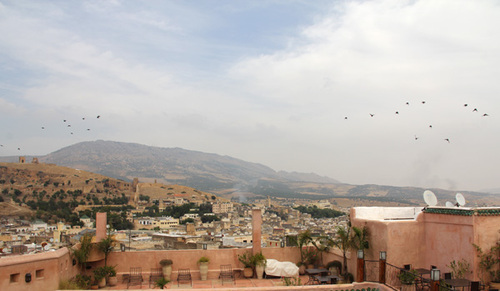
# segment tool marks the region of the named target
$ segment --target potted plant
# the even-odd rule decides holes
[[[104,266],[105,269],[107,274],[106,279],[107,285],[111,286],[115,286],[117,285],[117,281],[116,272],[115,266]]]
[[[171,280],[172,267],[173,261],[170,259],[162,259],[160,262],[161,267],[162,265],[162,270],[164,278],[169,281]]]
[[[200,272],[201,280],[203,281],[207,280],[208,272],[208,270],[209,258],[202,256],[198,261]]]
[[[106,286],[106,277],[108,272],[105,266],[101,267],[97,267],[93,272],[94,274],[94,278],[100,288],[102,288]]]
[[[80,244],[79,248],[71,249],[72,254],[81,268],[82,272],[82,274],[85,274],[86,269],[86,265],[92,249],[93,248],[92,241],[93,236],[92,235],[87,233],[83,235],[80,239]]]
[[[452,278],[459,279],[465,279],[470,272],[470,263],[465,260],[466,259],[462,259],[458,261],[454,260],[449,263],[451,264],[446,266],[451,269],[451,272]]]
[[[109,234],[108,236],[97,243],[97,249],[103,253],[104,255],[104,265],[107,266],[107,260],[108,256],[112,251],[113,250],[115,241],[114,240]]]
[[[258,279],[262,279],[263,277],[264,270],[267,263],[267,261],[262,252],[261,252],[254,254],[252,260],[255,266],[255,271]]]
[[[155,286],[160,287],[160,289],[164,289],[164,287],[171,281],[167,279],[164,277],[163,277],[159,279],[155,282]]]
[[[500,270],[495,270],[497,271],[490,271],[490,275],[491,281],[489,285],[490,285],[490,289],[495,289],[500,290]]]
[[[241,255],[238,255],[238,260],[244,265],[243,274],[245,278],[249,278],[253,277],[253,266],[254,268],[253,260],[252,256],[250,252],[246,252]]]
[[[300,254],[300,262],[296,264],[299,266],[299,273],[304,274],[305,274],[307,250],[308,249],[307,245],[311,242],[312,238],[310,230],[307,230],[303,232],[296,236],[291,236],[289,237],[290,243],[298,248],[299,248]],[[302,270],[300,269],[303,264]]]
[[[305,263],[301,262],[297,262],[299,263],[296,263],[297,267],[299,267],[299,273],[300,275],[304,275],[305,273],[306,267]]]
[[[304,253],[305,263],[307,264],[307,268],[309,269],[313,269],[314,268],[314,264],[317,262],[318,258],[318,254],[317,250],[311,247],[307,247],[306,249],[305,247]]]
[[[91,285],[91,277],[87,275],[85,275],[77,274],[75,277],[75,281],[79,288],[82,289],[89,289]]]
[[[335,260],[327,263],[326,268],[330,271],[332,275],[339,275],[342,268],[342,264],[340,261],[336,260]]]
[[[492,246],[488,252],[484,252],[477,244],[473,244],[476,250],[479,261],[479,265],[482,276],[482,280],[485,284],[487,281],[487,275],[491,276],[490,277],[490,287],[496,283],[492,280],[500,281],[500,278],[495,278],[498,272],[492,270],[500,261],[498,256],[498,252],[500,249],[500,245],[496,245]],[[492,289],[494,288],[496,287],[492,287]]]
[[[418,274],[416,270],[402,270],[397,276],[400,281],[402,285],[402,291],[414,291],[415,289],[415,281],[418,276]]]

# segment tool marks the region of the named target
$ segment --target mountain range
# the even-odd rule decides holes
[[[325,198],[362,198],[374,201],[388,201],[412,204],[423,204],[422,194],[425,189],[414,187],[401,187],[374,185],[351,185],[342,183],[334,179],[311,173],[305,173],[276,171],[262,164],[248,162],[231,157],[176,148],[167,148],[155,147],[132,143],[99,140],[79,143],[66,147],[44,156],[37,157],[40,162],[55,164],[96,173],[114,178],[130,181],[137,177],[140,181],[182,185],[228,197],[243,196],[247,197],[256,196],[267,196],[320,199]],[[496,196],[491,194],[475,192],[463,192],[469,201],[473,201],[477,204],[489,204],[498,202]],[[454,199],[455,192],[439,189],[431,189],[439,198]],[[18,157],[0,157],[0,161],[7,162],[17,162]],[[26,157],[28,162],[33,157]]]

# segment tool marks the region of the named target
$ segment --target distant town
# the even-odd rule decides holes
[[[66,177],[72,174],[59,175],[61,181],[56,181],[55,174],[43,174],[37,170],[38,180],[31,177],[30,172],[16,170],[8,171],[2,166],[0,181],[4,203],[28,207],[35,211],[33,218],[28,219],[22,215],[2,215],[0,222],[1,227],[0,244],[2,256],[49,251],[77,243],[83,234],[95,232],[95,216],[97,212],[106,212],[108,216],[108,231],[118,243],[115,247],[130,250],[148,250],[243,248],[252,246],[252,209],[256,207],[262,209],[262,247],[286,246],[289,242],[287,238],[308,230],[314,235],[335,235],[331,233],[337,225],[346,225],[349,208],[336,205],[328,200],[316,200],[270,197],[255,199],[242,203],[222,198],[187,187],[176,185],[165,185],[158,183],[142,183],[136,178],[131,184],[106,178],[102,179],[84,177],[83,171],[77,170],[82,179],[73,179],[64,183]],[[23,178],[31,182],[23,189],[18,185]],[[26,165],[36,168],[43,166],[35,161]],[[31,195],[22,195],[26,188],[31,190]],[[129,194],[125,194],[127,187],[131,189]],[[51,176],[49,180],[44,181],[44,177]],[[17,173],[15,177],[6,173]],[[26,162],[20,158],[20,164]],[[48,167],[57,168],[54,164]],[[110,194],[104,196],[98,194]]]

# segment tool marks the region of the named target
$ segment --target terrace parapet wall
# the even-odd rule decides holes
[[[451,272],[449,266],[452,261],[466,260],[471,266],[472,272],[467,278],[476,281],[480,279],[479,264],[476,252],[473,246],[475,244],[486,250],[497,244],[500,240],[500,208],[496,207],[484,208],[474,208],[462,207],[458,208],[444,207],[427,207],[423,208],[405,207],[396,208],[388,207],[361,207],[351,209],[351,220],[353,226],[362,227],[366,226],[370,233],[370,248],[366,252],[373,258],[377,258],[380,251],[387,251],[387,262],[400,267],[407,264],[411,264],[413,268],[428,268],[432,265],[436,266],[443,273]]]

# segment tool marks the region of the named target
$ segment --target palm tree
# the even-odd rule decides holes
[[[105,257],[105,266],[107,266],[107,260],[109,253],[113,250],[114,240],[111,236],[112,235],[108,235],[106,238],[101,240],[97,245],[98,250],[104,253]]]
[[[301,257],[301,263],[305,263],[306,258],[305,257],[305,252],[303,248],[303,247],[308,245],[311,242],[312,238],[310,230],[306,230],[298,235],[297,237],[291,237],[291,244],[299,248]]]
[[[76,249],[72,249],[72,253],[75,258],[80,266],[81,266],[83,272],[85,272],[86,268],[86,264],[92,248],[92,241],[93,235],[88,233],[86,233],[81,237],[80,242],[80,248]]]
[[[364,250],[369,248],[369,241],[368,243],[369,234],[368,230],[366,226],[362,227],[364,228],[352,227],[353,233],[354,231],[353,240],[353,247],[359,250]]]
[[[351,231],[350,225],[346,227],[340,226],[340,225],[335,228],[336,232],[336,234],[335,238],[331,239],[330,242],[331,245],[335,246],[342,251],[343,257],[343,272],[344,276],[347,276],[348,272],[347,267],[347,257],[346,255],[348,251],[352,248],[353,244],[353,240],[351,235]]]
[[[311,239],[311,243],[313,244],[317,251],[320,255],[320,264],[323,265],[323,253],[328,253],[331,247],[330,239],[329,238],[325,236],[321,236],[314,239]]]

